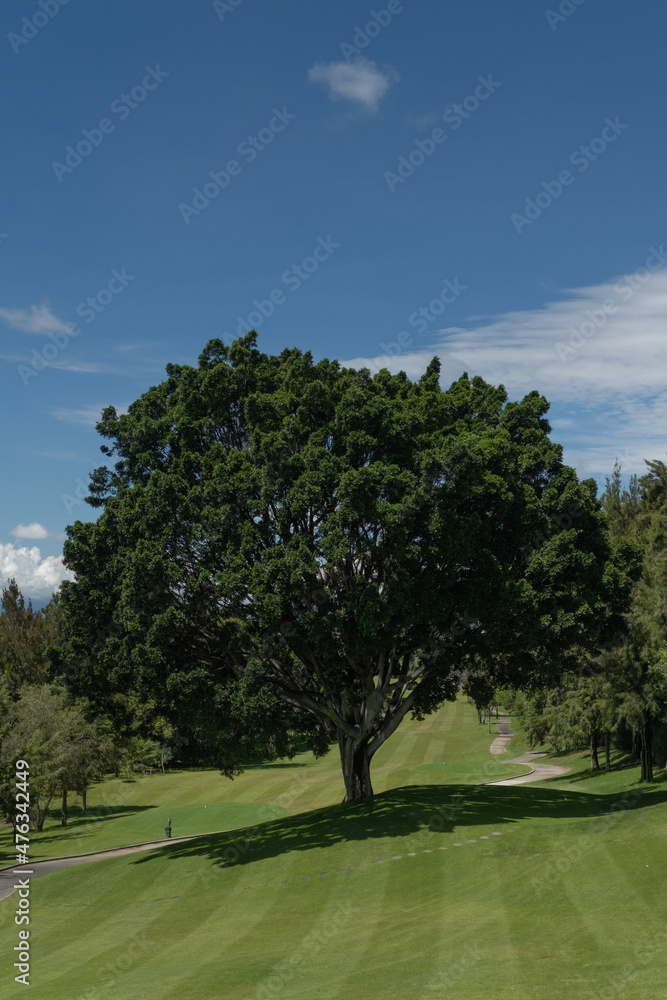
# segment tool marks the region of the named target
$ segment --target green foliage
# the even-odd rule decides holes
[[[15,579],[11,579],[2,592],[0,619],[0,670],[4,676],[9,694],[15,698],[20,687],[24,684],[37,684],[46,682],[48,661],[46,653],[47,648],[58,641],[60,616],[59,599],[56,595],[43,611],[34,611],[30,602],[26,605]]]
[[[421,718],[455,695],[464,669],[480,675],[480,684],[525,683],[560,673],[573,650],[596,645],[616,627],[629,589],[623,566],[612,559],[593,482],[580,483],[548,436],[547,401],[536,392],[509,403],[504,389],[465,375],[441,392],[437,358],[419,383],[383,370],[375,376],[289,349],[274,357],[259,353],[253,332],[229,346],[210,341],[195,368],[168,365],[168,379],[135,401],[124,416],[107,407],[97,428],[111,444],[101,449],[116,465],[92,473],[89,503],[102,509],[98,522],[70,526],[64,556],[78,580],[62,584],[66,639],[52,654],[73,689],[113,714],[118,692],[137,691],[180,731],[193,753],[234,773],[250,750],[280,756],[292,754],[301,739],[318,755],[338,740],[348,799],[370,794],[369,760],[409,712]]]
[[[592,766],[597,767],[596,750],[600,736],[605,735],[608,745],[611,732],[628,727],[638,739],[642,780],[652,781],[657,749],[660,755],[659,763],[664,766],[666,751],[662,735],[667,713],[667,466],[660,461],[647,462],[649,472],[643,477],[632,476],[628,488],[622,488],[620,464],[616,463],[601,502],[613,548],[612,561],[627,566],[627,574],[633,582],[632,599],[621,626],[595,657],[581,658],[579,668],[533,698],[518,699],[517,707],[532,742],[549,742],[555,750],[590,745]]]
[[[65,692],[54,691],[47,684],[21,687],[17,700],[8,704],[4,723],[0,759],[3,778],[3,804],[10,818],[13,807],[14,764],[18,758],[29,762],[31,819],[36,830],[41,830],[51,799],[59,791],[64,792],[63,821],[66,822],[66,792],[71,789],[84,792],[90,780],[100,778],[113,756],[113,745],[103,726],[87,721],[81,704],[72,704]]]

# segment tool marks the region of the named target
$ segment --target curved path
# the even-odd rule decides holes
[[[487,782],[484,784],[505,786],[523,784],[563,775],[569,772],[571,768],[560,765],[535,763],[537,759],[547,756],[546,752],[528,752],[516,758],[511,759],[508,763],[530,765],[531,772],[513,777]],[[495,754],[506,753],[508,743],[515,734],[509,729],[509,722],[499,720],[496,724],[496,729],[499,734],[491,744],[490,753]],[[506,713],[500,713],[503,719],[509,719]]]
[[[120,856],[161,847],[170,844],[192,840],[209,834],[200,834],[183,837],[172,838],[103,851],[33,862],[29,862],[24,865],[18,865],[0,870],[0,900],[7,898],[15,891],[17,881],[26,878],[33,879],[59,869],[108,858]]]
[[[492,743],[490,749],[490,754],[498,754],[507,752],[507,745],[515,734],[510,730],[508,721],[498,721],[495,725],[496,730],[500,735],[495,738]],[[510,720],[508,716],[504,713],[500,713],[499,718]]]
[[[114,849],[67,857],[50,859],[7,868],[0,870],[0,900],[7,898],[16,890],[18,880],[27,878],[31,880],[62,868],[153,849],[175,843],[188,841],[212,835],[209,833],[161,840]],[[547,755],[539,752],[530,752],[513,759],[509,763],[528,764],[532,770],[528,773],[514,777],[485,782],[486,785],[514,785],[523,784],[561,775],[569,772],[570,768],[557,765],[547,765],[536,763],[536,759]],[[496,729],[499,734],[494,740],[489,751],[493,754],[507,753],[507,745],[514,735],[509,727],[509,722],[499,720],[496,724]],[[489,840],[488,835],[479,837],[480,840]],[[493,831],[492,836],[500,836],[499,831]],[[389,860],[399,860],[401,856],[394,856]],[[415,852],[408,852],[407,857],[415,856]],[[367,865],[357,865],[356,868],[364,869]],[[461,847],[461,843],[453,843],[453,847]],[[509,719],[508,715],[502,714],[501,719]],[[434,853],[426,848],[422,853]],[[447,850],[446,846],[441,846],[439,850]],[[384,861],[378,860],[374,864],[380,864]],[[472,838],[468,843],[477,843]],[[309,881],[308,876],[301,881]],[[339,871],[346,872],[347,868]]]

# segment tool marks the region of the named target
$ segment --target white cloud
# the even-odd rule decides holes
[[[53,361],[49,361],[49,367],[60,370],[63,370],[75,373],[111,375],[119,375],[126,376],[129,370],[103,361],[89,362],[67,358],[59,357]]]
[[[20,539],[44,539],[49,537],[49,532],[45,527],[37,522],[32,522],[28,525],[18,524],[8,533]]]
[[[154,340],[152,341],[146,341],[142,342],[138,341],[121,344],[115,344],[114,346],[116,351],[121,352],[126,352],[163,346],[161,341]]]
[[[38,306],[34,305],[30,306],[29,310],[13,308],[0,308],[0,318],[13,329],[18,331],[39,334],[46,334],[58,332],[69,332],[70,325],[54,315],[50,307],[46,303]]]
[[[548,302],[541,308],[505,313],[468,326],[442,329],[428,349],[388,357],[356,358],[344,363],[354,367],[387,368],[393,372],[403,370],[412,377],[420,376],[435,353],[443,362],[442,383],[447,385],[465,371],[494,384],[504,383],[510,398],[519,398],[535,388],[546,397],[563,418],[552,426],[565,431],[565,419],[570,419],[565,460],[587,475],[608,475],[618,455],[625,472],[645,473],[644,459],[664,459],[667,451],[667,268],[651,271],[641,267],[631,275],[595,286],[566,290],[563,300]]]
[[[50,411],[50,415],[59,420],[84,426],[94,427],[100,420],[103,406],[89,406],[78,408],[55,408]]]
[[[5,582],[12,578],[16,579],[18,587],[26,598],[48,598],[64,579],[75,580],[74,574],[63,566],[62,556],[48,556],[43,558],[38,547],[17,547],[11,543],[6,544],[0,543],[0,581]]]
[[[406,118],[408,125],[420,131],[431,129],[441,120],[442,115],[432,112],[419,115],[408,114]]]
[[[101,419],[102,411],[107,408],[110,404],[106,402],[102,404],[87,406],[76,408],[55,408],[49,411],[50,415],[58,420],[83,426],[94,427]],[[115,404],[116,412],[119,416],[128,413],[128,404]]]
[[[350,63],[342,61],[327,64],[317,63],[309,71],[308,78],[310,82],[325,84],[329,89],[329,95],[332,100],[346,99],[360,104],[368,111],[372,112],[377,109],[378,103],[398,76],[391,68],[379,69],[375,63],[364,58],[360,58]]]
[[[61,451],[54,450],[50,451],[44,451],[36,453],[41,457],[45,457],[60,461],[64,461],[81,460],[81,456],[77,453],[72,451]]]

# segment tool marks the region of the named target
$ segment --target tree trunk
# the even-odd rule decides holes
[[[637,727],[633,726],[632,729],[631,754],[632,759],[639,760],[640,756],[640,748]]]
[[[599,772],[600,768],[598,756],[599,732],[595,727],[591,731],[590,752],[591,766],[591,770]]]
[[[370,760],[366,740],[359,745],[358,741],[342,733],[338,733],[338,739],[343,775],[346,791],[343,803],[373,798],[373,791],[370,776]]]
[[[61,808],[61,825],[66,827],[67,823],[67,796],[68,790],[66,784],[63,788],[63,792]]]
[[[653,782],[653,755],[651,725],[651,720],[649,712],[643,711],[642,715],[640,736],[641,734],[641,743],[640,760],[641,766],[640,781]]]
[[[82,803],[82,807],[81,812],[82,816],[85,816],[87,811],[87,787],[88,786],[84,785],[81,791]]]
[[[610,761],[610,734],[609,730],[606,730],[604,736],[605,758],[605,772],[609,772],[611,770]]]
[[[51,789],[43,810],[40,808],[38,799],[35,800],[35,828],[36,832],[42,832],[44,822],[54,793],[54,789]]]
[[[481,725],[482,723],[482,714],[480,709],[478,707],[477,709],[478,721],[478,725]]]

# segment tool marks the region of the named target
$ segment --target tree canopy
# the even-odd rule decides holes
[[[49,645],[57,642],[59,613],[58,598],[54,596],[43,611],[34,611],[30,600],[26,606],[25,599],[13,577],[2,590],[0,609],[0,675],[12,697],[17,697],[17,692],[22,685],[44,683],[47,676],[48,659],[45,652]]]
[[[233,775],[251,750],[287,756],[304,743],[319,755],[338,741],[347,801],[371,795],[370,759],[408,713],[420,718],[455,696],[463,671],[483,686],[532,682],[558,673],[579,650],[593,648],[611,634],[628,597],[628,581],[609,544],[593,480],[580,482],[549,437],[548,402],[536,391],[510,403],[504,388],[466,374],[442,391],[437,357],[416,383],[402,373],[357,371],[294,349],[272,356],[259,352],[254,331],[229,346],[211,340],[195,367],[168,365],[166,379],[132,403],[126,415],[106,408],[97,429],[108,442],[101,450],[116,463],[93,471],[88,502],[102,510],[96,523],[76,523],[69,528],[63,556],[77,581],[62,584],[62,604],[67,640],[59,654],[73,689],[108,706],[115,692],[136,689],[151,697],[198,753]]]

